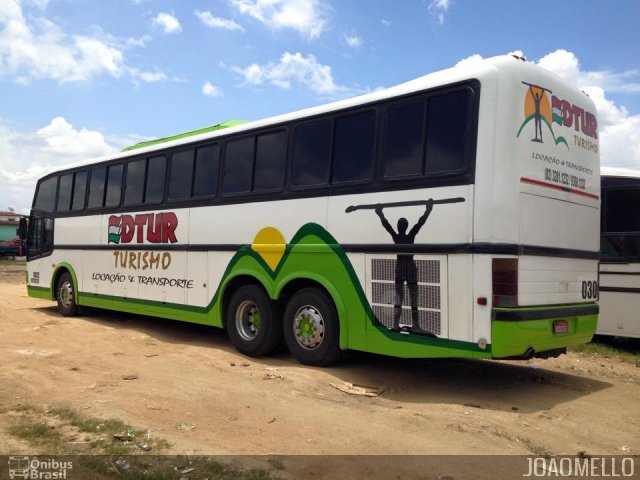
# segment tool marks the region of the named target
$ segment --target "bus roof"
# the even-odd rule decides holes
[[[53,173],[103,162],[127,158],[133,154],[153,153],[163,148],[172,148],[198,141],[206,140],[232,133],[237,133],[340,110],[411,93],[471,79],[481,79],[487,75],[504,70],[511,72],[514,68],[542,68],[513,55],[504,55],[463,63],[447,69],[434,72],[398,85],[357,96],[305,109],[250,122],[230,121],[205,128],[141,143],[128,147],[121,152],[93,159],[89,159],[49,170],[40,178],[43,178]]]
[[[633,177],[640,178],[640,170],[636,170],[619,167],[615,167],[601,166],[601,176],[622,177]]]

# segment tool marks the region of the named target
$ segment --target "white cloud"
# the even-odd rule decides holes
[[[29,79],[37,79],[50,78],[60,83],[80,81],[84,81],[101,74],[107,74],[117,78],[123,73],[124,60],[123,53],[120,49],[97,38],[79,35],[67,35],[52,22],[43,17],[36,18],[32,24],[28,23],[23,15],[20,3],[15,0],[4,0],[0,5],[0,75],[14,76],[22,83],[27,83]]]
[[[202,22],[205,25],[210,28],[218,28],[225,29],[231,31],[244,31],[244,28],[233,20],[213,16],[211,12],[207,11],[201,12],[203,11],[196,10],[194,13]]]
[[[386,19],[382,19],[381,22],[383,26],[387,27],[391,25],[391,22],[390,21]]]
[[[3,187],[0,191],[0,209],[8,205],[15,205],[20,212],[27,212],[30,206],[37,179],[50,169],[119,151],[119,147],[129,143],[130,139],[126,138],[127,142],[120,145],[107,142],[102,133],[84,128],[77,129],[62,117],[56,117],[47,125],[34,132],[24,133],[15,130],[0,119],[0,183]]]
[[[454,0],[433,0],[428,7],[428,12],[436,17],[439,24],[442,25],[445,19],[445,16]]]
[[[205,96],[214,97],[214,98],[223,96],[223,90],[209,82],[206,82],[202,87],[202,92]]]
[[[153,24],[161,28],[164,34],[168,34],[177,33],[181,31],[182,27],[178,19],[172,14],[164,12],[160,12],[153,20]]]
[[[141,72],[137,69],[126,65],[124,51],[132,47],[142,47],[151,38],[147,36],[119,40],[96,27],[91,36],[67,34],[54,23],[45,17],[31,18],[27,21],[17,0],[1,0],[0,5],[0,77],[5,76],[11,78],[19,84],[26,85],[32,80],[50,79],[60,83],[79,82],[88,81],[100,75],[106,75],[116,78],[128,75],[137,80],[149,81],[152,77],[157,82],[163,74],[157,72],[150,74]]]
[[[543,56],[537,63],[544,68],[555,73],[571,84],[587,93],[596,105],[598,117],[598,128],[601,151],[601,164],[605,166],[616,167],[640,170],[640,114],[633,114],[623,105],[619,105],[606,96],[608,92],[621,93],[633,93],[640,92],[640,71],[632,70],[621,72],[616,72],[609,70],[583,70],[577,57],[574,53],[560,49]],[[480,55],[475,54],[460,61],[457,65],[467,65],[483,60]],[[510,53],[524,56],[522,51],[518,50]]]
[[[280,29],[287,28],[296,30],[309,39],[317,38],[325,30],[327,22],[326,16],[328,8],[319,0],[229,0],[232,6],[240,12],[256,19],[273,29]]]
[[[362,46],[363,42],[362,38],[355,34],[351,35],[345,35],[345,40],[348,46],[356,49]]]
[[[268,83],[283,89],[290,89],[293,83],[303,86],[315,93],[326,95],[333,94],[345,89],[335,83],[330,66],[318,63],[314,55],[310,54],[305,56],[298,52],[294,54],[285,51],[277,63],[270,62],[265,65],[253,64],[244,68],[233,66],[227,69],[242,75],[246,84],[257,85]]]
[[[625,106],[617,104],[606,96],[606,92],[622,92],[631,93],[640,92],[640,72],[636,70],[621,72],[613,72],[609,70],[602,70],[590,71],[582,69],[578,58],[574,53],[560,49],[548,54],[539,60],[539,65],[557,74],[570,83],[586,92],[595,103],[598,113],[599,130],[601,149],[601,161],[603,165],[640,170],[640,114],[631,114]]]

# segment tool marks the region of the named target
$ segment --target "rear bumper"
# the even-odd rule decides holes
[[[536,353],[568,347],[589,342],[596,331],[599,308],[597,304],[583,304],[547,307],[494,308],[492,312],[492,358],[500,358],[522,356],[533,349]],[[553,323],[557,320],[567,320],[569,327],[568,332],[555,334],[553,330]]]

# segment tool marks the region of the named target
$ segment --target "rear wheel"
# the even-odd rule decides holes
[[[67,271],[60,276],[58,280],[55,293],[59,311],[64,316],[74,316],[78,314],[78,307],[76,301],[76,292],[75,292],[71,276]]]
[[[229,337],[237,350],[246,355],[253,356],[258,356],[270,353],[278,346],[282,337],[282,325],[278,307],[261,288],[255,285],[246,285],[239,288],[232,294],[226,312],[226,325]]]
[[[284,338],[291,353],[297,360],[304,364],[320,366],[327,366],[339,360],[342,353],[339,347],[339,321],[335,306],[331,298],[322,290],[315,288],[306,288],[293,295],[286,307],[283,322]]]

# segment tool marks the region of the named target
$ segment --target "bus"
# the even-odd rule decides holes
[[[597,325],[600,183],[597,121],[593,101],[552,73],[520,58],[501,56],[433,73],[395,87],[259,121],[222,123],[212,128],[140,144],[110,156],[51,172],[38,181],[28,226],[28,295],[56,301],[62,315],[73,315],[86,306],[224,327],[237,351],[250,356],[266,355],[284,343],[300,363],[323,366],[336,362],[347,349],[399,357],[521,358],[558,356],[569,346],[590,341]]]
[[[601,254],[599,275],[600,287],[599,304],[601,309],[596,333],[601,335],[640,338],[640,212],[637,207],[640,203],[640,171],[602,167],[601,172],[602,190]]]

